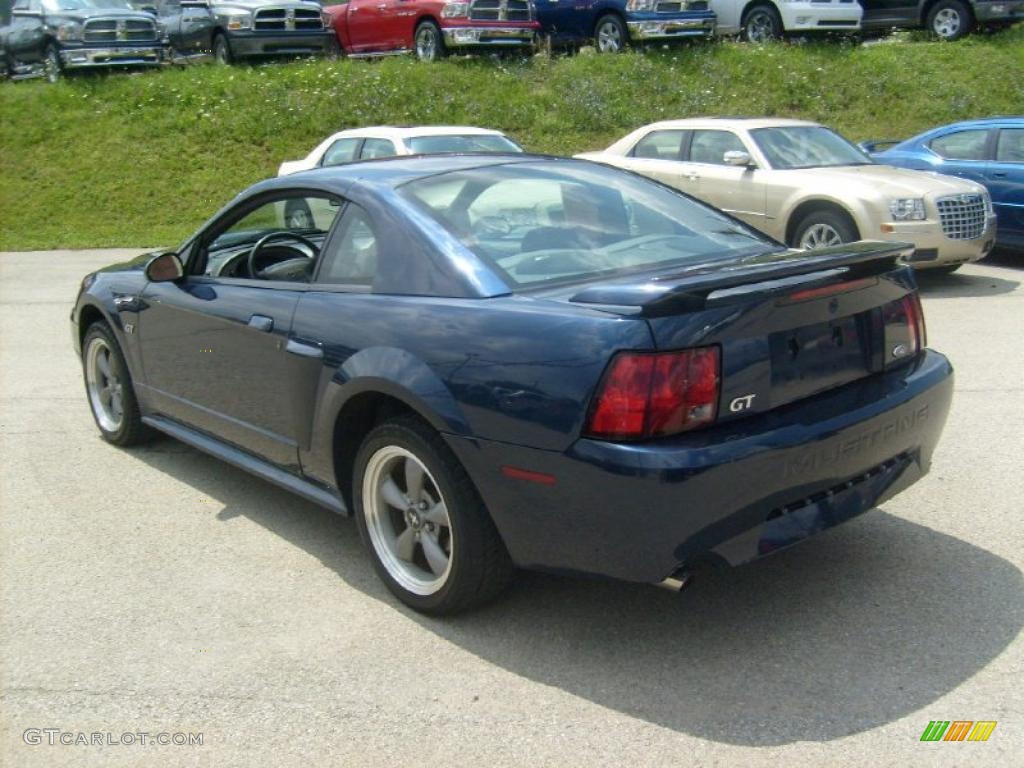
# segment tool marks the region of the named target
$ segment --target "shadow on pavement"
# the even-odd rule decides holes
[[[659,726],[724,743],[754,746],[832,740],[874,728],[925,708],[980,671],[1009,645],[1024,624],[1024,583],[1021,572],[1007,560],[953,537],[877,510],[797,548],[738,569],[709,572],[681,596],[648,586],[521,573],[505,598],[473,614],[446,620],[428,619],[403,608],[377,579],[352,522],[167,438],[132,455],[225,504],[218,519],[243,515],[318,558],[347,584],[403,612],[427,630],[512,673]],[[921,713],[922,729],[930,715]]]

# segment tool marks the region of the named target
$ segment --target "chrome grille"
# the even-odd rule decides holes
[[[470,7],[469,19],[479,21],[532,21],[532,10],[530,0],[473,0]]]
[[[658,2],[655,7],[655,11],[659,13],[676,13],[684,11],[701,11],[709,9],[707,0],[667,0],[663,2]]]
[[[964,194],[956,196],[940,198],[936,202],[943,231],[948,238],[955,240],[970,240],[979,238],[984,233],[986,218],[986,204],[982,194]]]
[[[255,31],[296,31],[320,30],[324,28],[320,10],[305,8],[263,8],[255,11],[253,24]]]
[[[156,26],[152,21],[144,19],[101,19],[86,20],[83,30],[83,42],[90,43],[151,42],[157,40]]]

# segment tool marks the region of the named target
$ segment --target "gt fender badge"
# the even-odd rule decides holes
[[[752,403],[756,396],[756,394],[752,394],[748,395],[742,396],[733,399],[729,405],[729,410],[734,413],[743,411],[749,409],[752,405]]]

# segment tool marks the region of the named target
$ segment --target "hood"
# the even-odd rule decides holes
[[[312,0],[213,0],[210,4],[212,9],[216,10],[225,7],[243,8],[249,10],[271,7],[276,8],[297,8],[322,10],[321,4]]]
[[[935,173],[905,169],[886,165],[877,164],[860,166],[842,166],[830,168],[795,169],[778,173],[811,173],[816,181],[826,186],[838,189],[849,189],[851,185],[859,185],[869,189],[871,194],[898,197],[923,197],[929,195],[939,195],[984,192],[984,188],[979,184],[955,177]]]
[[[153,14],[143,11],[114,8],[82,8],[84,9],[64,10],[49,14],[49,18],[64,18],[79,21],[96,18],[154,21]]]

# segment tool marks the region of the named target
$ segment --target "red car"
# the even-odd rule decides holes
[[[526,50],[533,47],[539,28],[532,0],[350,0],[344,4],[328,6],[324,9],[332,18],[334,28],[343,51],[348,55],[371,55],[414,51],[418,59],[430,61],[441,58],[451,49],[471,50],[512,48]]]

